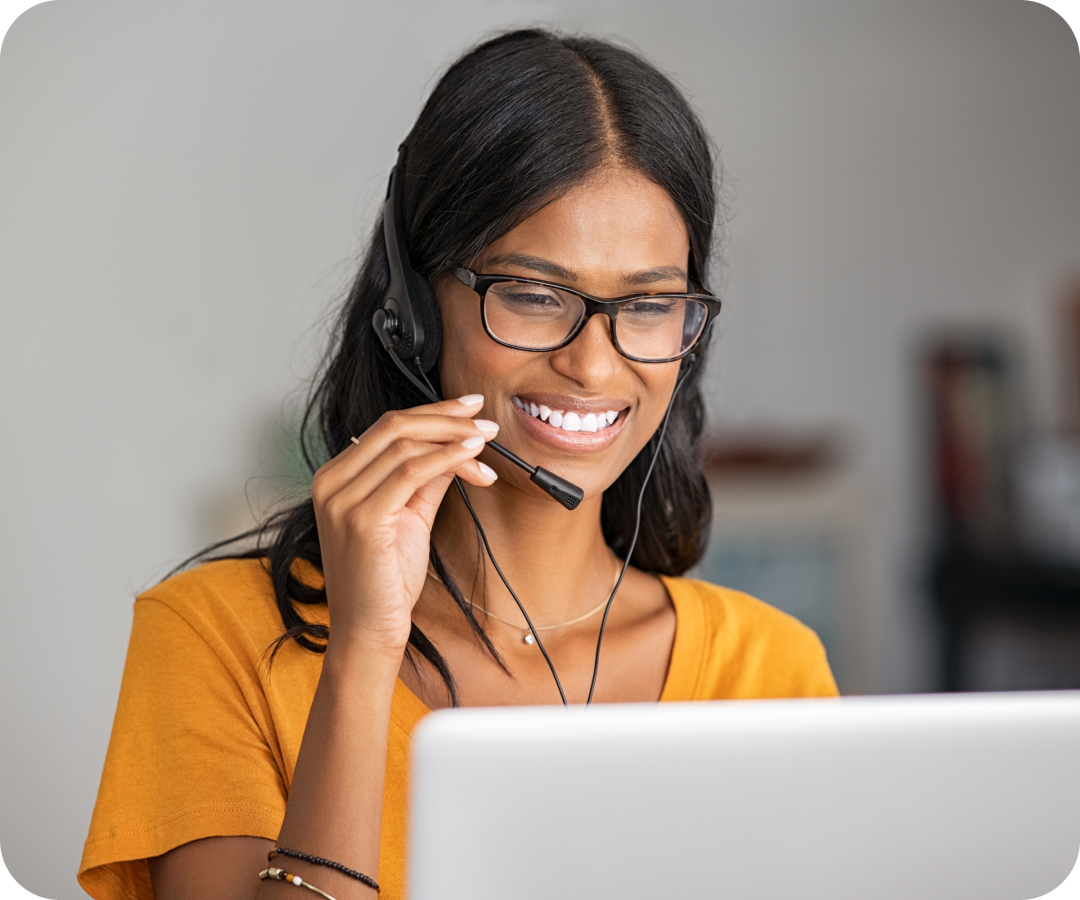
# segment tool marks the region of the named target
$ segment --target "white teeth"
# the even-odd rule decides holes
[[[512,399],[516,406],[532,416],[540,419],[557,428],[570,432],[596,432],[610,426],[618,418],[619,412],[612,410],[606,412],[581,414],[551,409],[545,405],[523,400],[514,395]]]

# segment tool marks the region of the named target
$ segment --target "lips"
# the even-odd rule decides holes
[[[512,399],[516,406],[534,418],[564,432],[595,432],[602,431],[614,424],[620,414],[618,410],[578,411],[555,408],[530,400],[524,399],[515,395]]]

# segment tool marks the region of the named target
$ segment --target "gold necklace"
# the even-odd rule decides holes
[[[535,631],[546,631],[578,624],[594,616],[605,607],[618,580],[622,570],[622,566],[617,566],[611,588],[600,604],[582,615],[564,622],[536,626]],[[527,627],[523,629],[520,624],[491,613],[484,607],[474,603],[470,598],[462,597],[472,609],[481,611],[486,617],[523,631],[523,642],[532,646],[535,642],[534,635]],[[445,587],[446,587],[429,562],[428,574]]]

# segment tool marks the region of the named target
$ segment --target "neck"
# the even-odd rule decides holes
[[[571,512],[543,495],[528,481],[521,485],[500,481],[488,489],[464,485],[500,568],[536,625],[568,620],[597,605],[610,590],[618,561],[605,543],[600,524],[601,497],[588,498]],[[521,613],[489,560],[482,557],[484,551],[472,520],[455,487],[451,486],[436,518],[432,539],[443,561],[465,596],[493,613],[517,621]]]

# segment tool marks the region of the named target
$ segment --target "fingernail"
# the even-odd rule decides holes
[[[495,435],[499,430],[499,426],[495,421],[480,419],[475,419],[474,423],[480,432],[485,435]]]
[[[477,435],[465,439],[462,443],[462,446],[468,450],[474,450],[484,445],[485,441],[482,435]]]
[[[481,462],[477,463],[482,474],[493,480],[497,480],[497,474],[492,468]]]
[[[484,399],[483,394],[470,394],[458,398],[458,402],[466,406],[473,406],[482,404]]]

